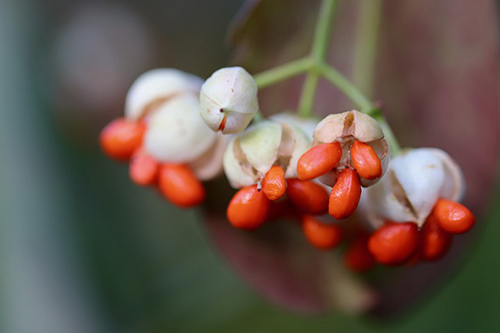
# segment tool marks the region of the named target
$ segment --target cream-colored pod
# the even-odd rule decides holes
[[[295,126],[304,132],[309,140],[311,141],[313,136],[314,131],[321,119],[314,116],[308,117],[306,118],[290,112],[284,112],[280,113],[274,114],[268,119],[275,121],[286,124]]]
[[[215,141],[210,148],[189,164],[189,166],[199,180],[204,181],[212,179],[221,174],[223,169],[222,165],[223,155],[227,145],[229,138],[225,137],[221,133],[217,133]]]
[[[144,144],[146,151],[158,160],[162,162],[175,163],[184,163],[193,162],[205,152],[210,149],[215,142],[217,137],[216,133],[210,130],[199,116],[198,107],[198,99],[196,95],[190,94],[184,94],[169,100],[158,106],[155,112],[149,118],[147,131],[145,132]]]
[[[225,173],[232,187],[239,188],[259,183],[273,165],[278,165],[284,170],[286,178],[296,178],[297,174],[296,167],[298,158],[309,148],[309,141],[304,133],[298,128],[292,125],[270,121],[263,121],[250,127],[242,133],[232,138],[225,152],[223,164]]]
[[[458,202],[464,193],[464,182],[462,174],[457,164],[444,151],[433,148],[420,148],[405,151],[400,155],[392,159],[386,175],[379,183],[363,191],[360,206],[363,213],[370,226],[375,229],[381,226],[385,221],[402,222],[415,222],[420,228],[431,212],[437,200],[443,198]]]
[[[249,124],[258,110],[257,85],[254,79],[246,70],[241,67],[229,67],[220,69],[212,74],[205,82],[201,88],[200,97],[200,113],[203,119],[210,128],[214,131],[220,131],[224,134],[233,134],[242,132]]]
[[[378,122],[371,117],[356,110],[352,110],[338,114],[332,114],[326,117],[317,125],[313,135],[314,140],[312,145],[315,146],[326,143],[339,142],[342,148],[343,155],[338,167],[345,167],[350,166],[351,162],[350,150],[354,141],[359,141],[367,144],[372,147],[381,162],[382,170],[382,176],[371,180],[360,177],[360,182],[363,187],[368,187],[378,182],[383,176],[387,170],[388,164],[390,160],[390,150],[382,129]],[[318,179],[326,185],[331,186],[335,183],[337,174],[336,170],[332,170]]]
[[[319,142],[324,143],[330,143],[351,137],[362,142],[372,142],[378,140],[383,139],[384,135],[381,127],[375,119],[367,115],[355,110],[348,111],[338,114],[332,114],[323,119],[317,126],[314,133],[314,139]]]
[[[183,72],[179,70],[168,68],[161,68],[148,71],[139,76],[132,85],[127,94],[125,104],[125,115],[127,119],[135,121],[145,117],[166,101],[174,97],[184,94],[192,94],[196,95],[199,93],[203,80],[197,76]]]

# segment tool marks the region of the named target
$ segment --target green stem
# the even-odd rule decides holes
[[[318,68],[318,64],[324,62],[327,55],[331,29],[337,1],[335,0],[323,0],[319,13],[317,24],[315,29],[313,45],[310,57],[314,65],[308,69],[308,73],[305,80],[299,104],[298,113],[305,118],[311,114],[314,102],[316,90],[319,78]]]
[[[373,90],[376,57],[382,4],[381,0],[361,1],[360,18],[359,17],[360,24],[357,36],[357,46],[355,51],[354,70],[354,83],[353,87],[357,87],[365,92],[364,98],[372,105],[369,108],[361,106],[362,111],[374,117],[380,124],[393,154],[396,155],[400,152],[401,148],[393,132],[379,108],[376,108],[371,101]]]
[[[357,45],[355,53],[353,77],[353,81],[359,89],[365,92],[367,96],[372,96],[373,92],[373,87],[377,50],[382,2],[379,0],[362,1],[360,4],[359,26],[357,36]]]
[[[254,122],[256,123],[262,121],[264,118],[261,112],[259,111],[257,111],[254,116],[253,119]]]
[[[314,40],[311,55],[318,63],[324,60],[327,54],[332,23],[336,6],[336,0],[323,0],[317,24],[315,30]]]
[[[357,105],[360,109],[360,111],[372,117],[380,123],[386,139],[390,146],[392,152],[395,156],[400,152],[401,148],[393,132],[382,113],[380,109],[352,83],[335,69],[326,64],[322,66],[322,73],[325,77],[328,80],[337,87]]]
[[[364,95],[357,87],[352,84],[349,80],[328,64],[321,65],[321,71],[324,77],[340,90],[356,104],[362,109],[360,111],[370,115],[373,113],[376,108],[369,98]]]
[[[378,117],[374,117],[379,123],[384,133],[385,138],[388,143],[389,143],[390,149],[392,153],[395,157],[397,155],[401,152],[401,148],[397,139],[395,135],[387,121],[385,117],[379,112],[379,116]]]
[[[303,117],[307,117],[311,114],[314,102],[315,94],[318,83],[319,75],[315,73],[308,73],[303,86],[298,108],[299,115]]]
[[[303,58],[291,62],[260,73],[254,76],[257,83],[258,88],[261,89],[266,87],[277,83],[303,73],[311,67],[312,63],[309,58]]]
[[[310,56],[296,60],[261,73],[254,76],[258,87],[261,89],[298,75],[307,72],[299,104],[299,115],[306,117],[311,114],[319,78],[323,76],[346,95],[359,107],[360,111],[373,117],[380,123],[382,128],[394,154],[398,154],[400,150],[398,141],[380,110],[371,100],[368,96],[372,95],[373,85],[373,79],[378,40],[378,29],[380,22],[381,0],[373,0],[362,2],[362,10],[360,14],[360,24],[354,70],[354,78],[357,85],[354,84],[326,62],[328,48],[332,23],[337,2],[336,0],[323,0],[317,24],[315,29],[313,45]],[[256,121],[262,120],[262,116],[259,112],[255,117]],[[368,94],[363,94],[358,86]]]

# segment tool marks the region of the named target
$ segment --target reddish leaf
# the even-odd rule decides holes
[[[455,158],[463,169],[468,188],[465,203],[478,215],[491,200],[499,149],[498,42],[495,3],[487,0],[469,1],[406,1],[384,0],[375,86],[375,98],[384,102],[384,111],[404,147],[428,146],[442,148]],[[325,272],[333,262],[318,259],[320,255],[289,239],[291,226],[277,225],[251,235],[230,229],[222,216],[210,213],[208,228],[221,252],[244,278],[267,297],[278,303],[295,309],[311,311],[324,310],[329,303],[325,299]],[[306,55],[310,47],[314,23],[320,1],[281,0],[265,1],[248,1],[235,26],[232,42],[235,47],[235,61],[254,73]],[[377,309],[379,314],[391,314],[402,310],[436,282],[467,244],[467,237],[459,237],[445,260],[440,263],[385,270],[381,276],[373,276],[368,282],[382,293]],[[345,1],[340,3],[335,19],[329,62],[350,78],[355,49],[357,11],[360,1]],[[303,78],[296,78],[260,92],[260,102],[263,112],[269,114],[288,109],[295,109]],[[355,106],[328,83],[322,82],[319,87],[315,110],[320,114],[337,113]],[[295,259],[309,263],[304,266],[296,265]]]

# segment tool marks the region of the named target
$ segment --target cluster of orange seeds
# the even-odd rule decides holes
[[[365,235],[355,240],[346,253],[345,258],[347,266],[356,271],[364,271],[372,268],[375,263],[392,266],[407,264],[414,264],[419,261],[434,261],[443,257],[451,245],[453,235],[467,232],[475,225],[475,219],[472,213],[464,205],[445,199],[439,199],[431,213],[420,230],[416,224],[412,222],[397,223],[388,221],[369,237]]]
[[[278,165],[272,166],[258,184],[243,187],[234,195],[227,208],[228,221],[236,228],[251,230],[261,226],[268,220],[284,217],[299,219],[306,239],[319,250],[331,250],[342,242],[342,228],[338,221],[325,222],[324,214],[328,213],[336,220],[348,219],[354,212],[360,200],[361,192],[360,177],[370,180],[382,177],[382,164],[371,146],[354,139],[347,147],[338,142],[319,144],[306,151],[298,160],[296,167],[298,178],[286,178],[283,168]],[[344,254],[345,266],[356,272],[364,272],[379,264],[393,266],[440,259],[447,251],[452,241],[453,235],[465,233],[473,227],[475,219],[470,210],[456,202],[442,198],[437,201],[420,229],[414,221],[402,222],[387,221],[372,233],[360,232],[348,245]],[[103,129],[100,138],[101,147],[109,157],[121,161],[130,161],[129,175],[133,182],[141,186],[156,186],[166,199],[179,207],[192,207],[201,203],[205,197],[204,187],[187,165],[161,163],[146,152],[142,144],[147,125],[144,121],[131,121],[120,118],[112,122]],[[326,187],[313,180],[333,171],[335,175],[335,181],[329,195]]]
[[[298,179],[285,179],[283,170],[275,165],[262,180],[262,190],[256,185],[242,189],[235,195],[228,208],[228,219],[235,227],[247,229],[258,228],[271,214],[271,203],[285,195],[298,210],[295,214],[301,221],[303,232],[309,242],[320,250],[329,250],[339,245],[342,239],[342,225],[336,221],[326,222],[318,216],[327,212],[337,220],[349,218],[355,211],[360,199],[361,193],[360,176],[371,181],[382,176],[381,162],[369,144],[355,140],[347,150],[349,158],[342,158],[343,150],[340,142],[326,143],[315,146],[303,154],[298,161],[297,168]],[[351,241],[344,255],[346,266],[356,272],[363,272],[372,268],[377,264],[392,266],[407,264],[414,264],[420,261],[435,261],[444,256],[451,244],[453,235],[465,233],[471,229],[475,223],[474,215],[464,206],[452,200],[439,198],[420,229],[415,221],[401,222],[387,221],[372,233],[362,232]],[[328,198],[325,187],[312,181],[336,169],[336,179]],[[340,161],[347,161],[349,165],[344,164],[339,168]]]
[[[279,166],[273,166],[263,179],[260,185],[253,185],[242,188],[234,195],[227,208],[227,218],[233,226],[242,229],[255,229],[261,226],[268,220],[285,217],[300,218],[304,234],[311,244],[322,250],[332,249],[340,242],[341,236],[340,228],[333,224],[326,224],[320,221],[315,217],[326,213],[328,205],[328,193],[322,186],[314,182],[293,178],[285,179],[283,169]]]
[[[371,146],[365,143],[355,140],[349,150],[350,154],[350,159],[346,159],[345,165],[339,166],[343,153],[342,145],[338,142],[328,143],[324,143],[314,147],[308,151],[298,160],[297,171],[299,179],[306,180],[311,180],[326,174],[336,168],[338,175],[330,193],[329,206],[329,214],[336,219],[339,220],[347,218],[353,214],[357,207],[361,196],[361,185],[359,177],[365,178],[369,180],[373,180],[382,176],[382,167],[381,162]]]
[[[380,124],[372,117],[355,110],[329,115],[319,122],[286,113],[281,113],[247,127],[258,109],[257,86],[253,77],[240,67],[220,69],[205,81],[190,74],[171,69],[157,69],[143,74],[133,85],[127,96],[125,118],[116,119],[103,129],[100,136],[100,146],[111,159],[129,162],[129,176],[136,185],[155,187],[170,203],[186,208],[201,205],[206,195],[202,181],[216,177],[223,169],[231,186],[239,190],[229,202],[226,213],[228,221],[236,228],[251,230],[261,227],[267,221],[284,218],[300,221],[301,229],[308,242],[319,250],[334,250],[346,237],[347,247],[344,256],[346,266],[356,272],[363,272],[378,264],[392,266],[440,259],[447,251],[454,235],[466,232],[474,226],[475,218],[467,208],[458,203],[463,189],[463,178],[459,168],[446,153],[437,149],[427,148],[409,150],[395,157],[389,166],[390,151]],[[353,235],[348,225],[355,223],[351,217],[359,206],[367,206],[355,217],[362,227]],[[229,139],[221,134],[237,134]]]
[[[204,187],[187,165],[179,164],[160,163],[143,149],[143,141],[147,126],[144,122],[138,121],[130,121],[120,118],[113,121],[102,130],[100,137],[100,144],[104,152],[111,158],[121,161],[130,161],[129,174],[132,181],[138,185],[143,186],[156,186],[164,197],[169,201],[180,207],[192,207],[201,203],[205,197],[205,192]]]

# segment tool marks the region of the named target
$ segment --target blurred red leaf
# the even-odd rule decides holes
[[[410,147],[428,146],[442,148],[455,158],[463,169],[468,188],[465,202],[476,214],[480,214],[491,200],[498,159],[499,141],[498,51],[497,20],[495,2],[486,0],[470,1],[408,1],[386,0],[383,5],[379,50],[376,66],[375,98],[384,102],[384,112],[403,146]],[[219,215],[210,214],[208,227],[217,247],[239,274],[259,291],[278,304],[301,311],[320,311],[330,304],[325,298],[336,298],[325,291],[326,268],[319,265],[332,265],[332,262],[317,259],[323,254],[300,247],[300,242],[292,241],[285,225],[273,226],[271,236],[261,232],[250,234],[230,229],[219,210]],[[281,0],[267,1],[247,1],[234,26],[231,41],[235,49],[235,62],[255,73],[306,55],[311,45],[312,32],[320,1]],[[461,237],[455,244],[451,252],[443,262],[399,269],[389,269],[368,281],[382,293],[377,309],[379,314],[392,314],[402,310],[429,289],[458,256],[466,244],[467,237]],[[334,23],[329,61],[349,78],[352,72],[352,62],[355,51],[358,1],[340,2]],[[300,91],[303,78],[296,78],[260,92],[261,109],[267,114],[295,108]],[[325,81],[319,86],[315,111],[319,114],[337,113],[353,107],[352,103]],[[304,266],[294,264],[295,256],[308,263]]]

